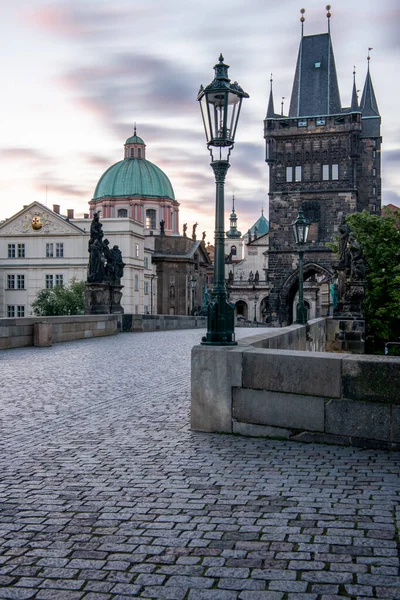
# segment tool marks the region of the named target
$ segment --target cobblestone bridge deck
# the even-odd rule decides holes
[[[0,355],[0,599],[75,600],[125,600],[132,598],[187,600],[338,600],[344,597],[400,599],[399,554],[396,539],[400,465],[399,454],[333,446],[323,446],[191,432],[189,428],[190,348],[201,339],[199,330],[134,334],[60,344],[47,349],[32,348],[3,351]],[[249,336],[249,330],[238,330],[240,336]]]

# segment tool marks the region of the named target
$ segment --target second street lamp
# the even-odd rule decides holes
[[[191,315],[193,316],[195,312],[195,294],[197,283],[196,277],[193,275],[190,280],[191,288]]]
[[[307,311],[304,304],[303,283],[304,278],[303,269],[304,246],[307,242],[310,222],[304,215],[302,208],[300,208],[296,220],[292,225],[296,244],[298,249],[299,259],[299,297],[297,306],[296,321],[297,324],[307,324]]]
[[[207,329],[207,334],[202,340],[202,344],[219,345],[234,345],[234,308],[227,300],[225,280],[225,263],[224,240],[225,235],[224,218],[224,186],[226,174],[229,167],[229,157],[233,146],[241,107],[242,99],[250,96],[235,81],[233,84],[228,76],[228,65],[224,64],[224,59],[221,53],[218,63],[214,66],[215,74],[214,80],[206,87],[201,86],[197,98],[200,103],[208,148],[212,159],[211,166],[214,172],[216,185],[215,245],[214,266],[214,277],[213,296],[208,308]]]

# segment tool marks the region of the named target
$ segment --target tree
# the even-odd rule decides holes
[[[49,289],[44,289],[40,290],[32,304],[33,313],[37,316],[47,316],[70,315],[84,314],[84,300],[85,282],[72,279],[69,285],[65,287],[59,286]]]
[[[399,211],[388,211],[382,216],[372,215],[366,212],[347,215],[347,221],[355,237],[360,244],[366,261],[368,285],[363,307],[369,333],[374,336],[380,346],[387,341],[400,341],[400,230],[396,227],[399,220]]]

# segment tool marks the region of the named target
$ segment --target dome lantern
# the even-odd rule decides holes
[[[124,159],[132,159],[136,158],[141,159],[145,159],[145,150],[146,146],[142,138],[137,135],[136,128],[136,124],[135,122],[133,136],[129,137],[126,141],[124,145]]]

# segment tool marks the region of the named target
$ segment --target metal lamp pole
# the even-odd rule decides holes
[[[256,309],[258,298],[257,294],[254,298],[254,320],[255,324],[257,322],[256,313]]]
[[[200,103],[208,147],[212,159],[211,166],[214,172],[216,187],[215,240],[214,271],[214,283],[212,299],[208,307],[207,334],[202,340],[202,344],[217,345],[233,345],[237,343],[234,338],[234,307],[228,302],[225,281],[225,263],[224,240],[225,236],[224,219],[224,186],[226,174],[229,168],[229,157],[234,144],[234,140],[239,117],[242,99],[249,97],[236,82],[232,83],[228,76],[228,68],[221,53],[218,63],[214,66],[215,74],[214,80],[206,87],[201,86],[197,98]]]
[[[192,317],[194,315],[195,307],[195,294],[196,286],[197,282],[195,276],[193,275],[190,281],[191,285],[191,313]]]
[[[150,305],[151,309],[150,312],[151,316],[153,313],[153,281],[155,277],[154,273],[150,278],[151,288],[151,292]]]
[[[299,299],[296,314],[296,324],[307,324],[307,311],[304,302],[304,293],[303,289],[304,283],[304,246],[307,242],[310,222],[304,215],[302,208],[300,207],[296,221],[292,225],[296,244],[298,248],[299,260]]]

